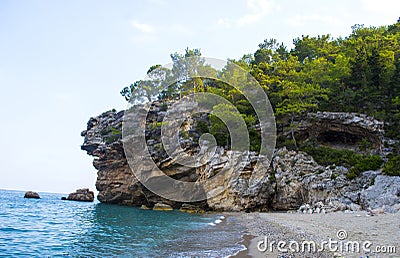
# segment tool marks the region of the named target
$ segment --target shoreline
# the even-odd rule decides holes
[[[251,258],[251,256],[249,253],[249,248],[253,239],[256,237],[252,235],[246,233],[242,235],[242,241],[238,243],[244,246],[244,249],[231,256],[228,257],[231,258]]]
[[[373,216],[369,216],[367,212],[363,211],[346,213],[344,212],[337,212],[325,214],[305,214],[276,212],[266,213],[224,213],[236,218],[240,224],[246,228],[241,243],[247,248],[229,257],[239,258],[256,257],[302,257],[306,255],[310,257],[397,257],[400,253],[400,213],[390,214],[381,214]],[[330,239],[344,244],[357,241],[361,246],[359,251],[334,250],[330,250],[326,247],[322,252],[305,253],[287,252],[278,252],[276,245],[273,251],[260,252],[257,247],[258,241],[265,241],[266,239],[274,241],[295,241],[300,243],[306,241],[314,241],[317,245]],[[394,247],[395,253],[392,248],[389,253],[377,253],[375,247],[383,247],[387,249]],[[338,231],[344,230],[346,234],[346,238],[341,241],[337,238]],[[366,241],[371,242],[370,252],[362,250],[362,246]]]

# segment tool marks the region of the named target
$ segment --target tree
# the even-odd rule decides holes
[[[328,95],[327,94],[328,90],[321,88],[319,84],[314,82],[305,76],[299,68],[300,64],[296,56],[290,56],[288,60],[278,68],[281,69],[281,79],[278,85],[279,90],[273,93],[279,100],[276,106],[275,112],[277,116],[281,116],[285,120],[289,121],[290,132],[295,145],[297,146],[296,140],[294,134],[295,128],[294,119],[303,113],[317,108],[321,99],[327,99]]]
[[[159,95],[164,82],[168,76],[169,70],[164,68],[160,65],[155,65],[150,67],[147,73],[147,78],[143,80],[136,81],[131,85],[126,87],[122,89],[120,93],[127,101],[134,102],[142,102],[155,100]]]
[[[176,89],[179,93],[179,97],[195,92],[203,92],[207,91],[207,85],[211,83],[209,78],[216,78],[216,71],[209,65],[205,63],[205,59],[201,57],[201,53],[199,49],[192,49],[186,48],[184,55],[177,53],[171,54],[171,58],[173,63],[173,66],[171,70],[173,79],[171,80],[175,82]]]
[[[311,60],[322,57],[325,57],[327,60],[332,61],[335,59],[336,55],[339,51],[339,43],[337,40],[333,40],[330,35],[325,35],[314,37],[304,36],[303,34],[302,38],[297,38],[292,41],[295,47],[292,51],[293,55],[297,56],[300,62],[304,62],[306,59]]]
[[[171,55],[173,69],[166,69],[159,66],[150,67],[146,80],[135,82],[121,91],[126,100],[148,101],[157,97],[162,100],[178,98],[194,92],[207,92],[214,93],[227,99],[241,112],[249,130],[256,128],[258,121],[253,109],[239,88],[232,87],[232,85],[246,85],[247,78],[235,70],[234,65],[239,66],[254,76],[267,94],[277,116],[277,120],[282,132],[287,132],[288,126],[293,137],[295,120],[305,113],[311,111],[333,111],[366,113],[386,122],[385,130],[390,137],[400,139],[399,129],[400,123],[400,21],[389,26],[371,27],[355,24],[352,28],[352,33],[347,37],[334,39],[329,34],[312,37],[307,35],[294,39],[294,48],[289,50],[275,39],[265,39],[254,53],[245,55],[239,60],[231,59],[223,70],[218,72],[206,64],[199,49],[186,49],[183,54],[175,53]],[[209,79],[217,77],[222,80]]]

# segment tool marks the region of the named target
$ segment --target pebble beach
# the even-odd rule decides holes
[[[363,210],[358,212],[337,212],[322,214],[280,213],[244,213],[240,214],[230,213],[231,216],[235,216],[247,230],[244,236],[243,244],[248,248],[234,256],[239,258],[248,257],[399,257],[400,253],[400,213],[390,214],[377,214],[373,216]],[[323,251],[311,252],[291,252],[288,245],[282,247],[290,250],[286,252],[278,251],[277,242],[281,241],[286,243],[295,242],[300,244],[306,241],[313,241],[318,245],[330,239],[337,242],[337,248],[330,249],[326,245]],[[343,248],[349,243],[360,243],[359,251],[349,248]],[[259,250],[265,248],[266,239],[269,245],[274,240],[273,250],[268,249],[263,252]],[[364,243],[370,251],[363,250]],[[342,250],[338,249],[342,244]]]

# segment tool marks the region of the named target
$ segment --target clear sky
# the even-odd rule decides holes
[[[283,0],[247,0],[236,1],[228,0],[176,1],[158,0],[136,1],[64,0],[38,1],[0,0],[0,99],[1,107],[0,130],[0,188],[56,192],[70,192],[80,187],[94,188],[96,172],[92,165],[92,158],[79,148],[84,139],[80,135],[89,118],[112,108],[125,109],[125,101],[119,94],[120,89],[143,77],[150,65],[169,63],[169,53],[182,52],[186,48],[200,48],[204,56],[223,59],[238,58],[247,53],[253,53],[265,38],[276,38],[291,47],[292,39],[304,35],[316,35],[329,33],[333,36],[347,36],[351,31],[351,25],[358,24],[381,26],[395,23],[400,15],[400,0],[338,0],[332,1],[310,0],[295,1]]]

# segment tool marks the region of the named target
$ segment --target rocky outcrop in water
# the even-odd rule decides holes
[[[40,199],[40,197],[38,193],[36,192],[31,191],[27,191],[24,196],[24,198]]]
[[[182,212],[193,213],[204,213],[205,211],[197,206],[196,205],[192,205],[190,204],[184,203],[179,210]]]
[[[170,211],[174,209],[170,206],[171,205],[161,203],[156,203],[153,208],[153,210],[160,211]]]
[[[237,211],[296,210],[306,203],[312,211],[327,212],[348,209],[352,210],[384,208],[388,212],[398,212],[400,200],[397,184],[399,177],[389,177],[382,175],[380,171],[366,171],[356,178],[351,180],[346,177],[347,168],[333,165],[326,167],[317,164],[312,157],[304,153],[280,148],[275,151],[270,166],[256,171],[254,165],[258,157],[255,153],[250,153],[249,158],[243,170],[208,188],[206,192],[219,188],[223,189],[221,194],[201,202],[189,203],[200,210]],[[124,112],[109,111],[90,119],[86,130],[81,133],[84,138],[82,149],[95,158],[93,164],[98,171],[96,187],[99,192],[98,198],[100,202],[133,206],[144,205],[151,208],[160,203],[169,205],[173,208],[185,208],[185,204],[165,199],[151,192],[139,182],[127,163],[121,139],[121,130]],[[194,182],[210,178],[219,172],[224,165],[233,171],[238,164],[230,163],[231,157],[238,154],[219,146],[208,164],[195,169],[175,164],[162,149],[159,135],[161,131],[159,124],[165,114],[164,106],[156,102],[150,109],[147,119],[146,136],[148,150],[154,160],[153,164],[143,164],[135,169],[147,169],[155,163],[167,175],[177,180]],[[300,127],[299,132],[325,142],[328,136],[336,132],[344,137],[340,143],[353,144],[357,140],[367,137],[375,146],[381,146],[383,132],[381,123],[367,116],[341,113],[319,113],[310,115],[308,120]],[[180,143],[186,153],[195,153],[199,151],[197,141],[199,135],[193,121],[187,124],[189,135]],[[315,131],[310,129],[315,125]]]
[[[69,194],[67,198],[64,200],[76,201],[89,202],[93,202],[94,200],[94,192],[89,190],[88,188],[83,188],[85,189],[78,189],[74,192]]]

